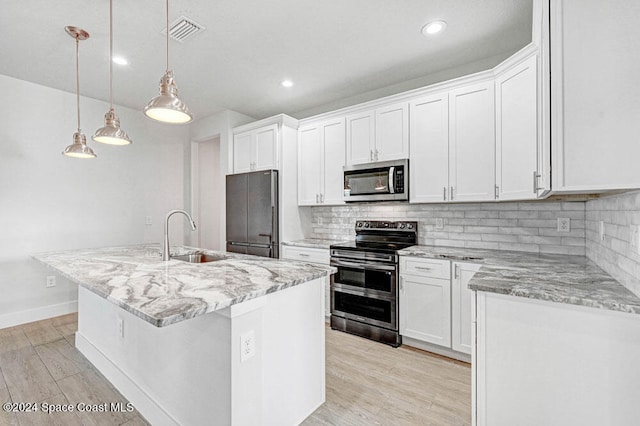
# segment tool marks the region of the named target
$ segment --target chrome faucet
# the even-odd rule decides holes
[[[162,261],[170,261],[170,248],[169,243],[168,228],[169,220],[172,215],[176,213],[181,213],[187,217],[191,225],[192,231],[196,231],[196,225],[190,214],[184,210],[171,210],[166,216],[164,227],[164,241],[162,257]]]

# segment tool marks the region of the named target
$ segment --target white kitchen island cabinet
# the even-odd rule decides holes
[[[206,252],[219,257],[219,261],[196,265],[174,260],[162,263],[156,246],[138,246],[41,254],[35,257],[79,284],[77,348],[135,407],[152,425],[297,425],[325,401],[324,343],[324,277],[332,270],[328,267],[228,253]]]

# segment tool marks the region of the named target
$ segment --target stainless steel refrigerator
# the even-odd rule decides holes
[[[226,250],[230,252],[241,253],[266,257],[278,258],[279,237],[278,226],[278,170],[269,170],[247,173],[226,175]]]

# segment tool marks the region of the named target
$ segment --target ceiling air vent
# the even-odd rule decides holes
[[[170,38],[181,43],[188,39],[205,30],[205,27],[197,23],[190,18],[182,16],[176,20],[169,25],[169,34]],[[163,35],[166,35],[166,28],[162,32]]]

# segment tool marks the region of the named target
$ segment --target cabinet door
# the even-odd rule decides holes
[[[559,0],[551,2],[551,72],[553,164],[553,190],[587,192],[594,190],[640,188],[640,174],[638,170],[640,122],[640,86],[638,79],[640,68],[640,51],[638,44],[640,29],[638,24],[639,6],[637,1],[614,0],[605,2],[594,0],[574,1]],[[593,22],[597,22],[598,31],[591,31]]]
[[[452,282],[448,279],[440,279],[409,275],[401,275],[401,283],[399,311],[400,321],[400,335],[447,347],[451,345],[451,302],[450,295]]]
[[[449,146],[448,101],[448,93],[443,93],[430,96],[411,102],[409,107],[410,117],[410,202],[438,202],[447,201],[449,192],[448,171]]]
[[[319,203],[319,195],[321,191],[321,180],[322,176],[321,167],[322,146],[321,139],[321,126],[316,125],[300,128],[298,133],[299,137],[298,144],[298,205],[315,205]]]
[[[252,142],[254,135],[252,132],[247,132],[240,134],[234,135],[233,148],[233,173],[242,173],[251,171],[253,162],[252,155]]]
[[[277,125],[272,125],[267,127],[257,130],[255,134],[254,163],[254,170],[278,169],[277,158],[277,151],[278,129]]]
[[[323,172],[323,179],[322,200],[323,204],[344,204],[343,196],[344,189],[343,167],[345,164],[345,120],[341,118],[323,124],[322,129],[323,134],[324,154],[322,157],[323,164],[322,168]]]
[[[347,156],[346,160],[348,165],[367,163],[374,161],[373,153],[374,141],[374,113],[372,111],[354,115],[346,116],[346,132]]]
[[[537,167],[538,130],[537,103],[537,65],[536,56],[534,55],[525,61],[507,70],[496,78],[496,183],[500,200],[536,199],[537,195],[538,172]]]
[[[449,96],[450,142],[450,169],[450,199],[454,201],[486,201],[495,199],[495,143],[494,85],[492,81],[467,86],[451,91]]]
[[[472,322],[474,321],[472,317],[472,305],[474,293],[468,288],[468,284],[472,277],[479,269],[481,265],[454,262],[452,265],[453,269],[452,297],[451,301],[452,305],[452,349],[464,353],[471,354],[472,346]]]
[[[409,157],[409,128],[408,103],[400,103],[375,110],[375,138],[374,157],[375,161],[383,161],[401,159],[405,159]]]

